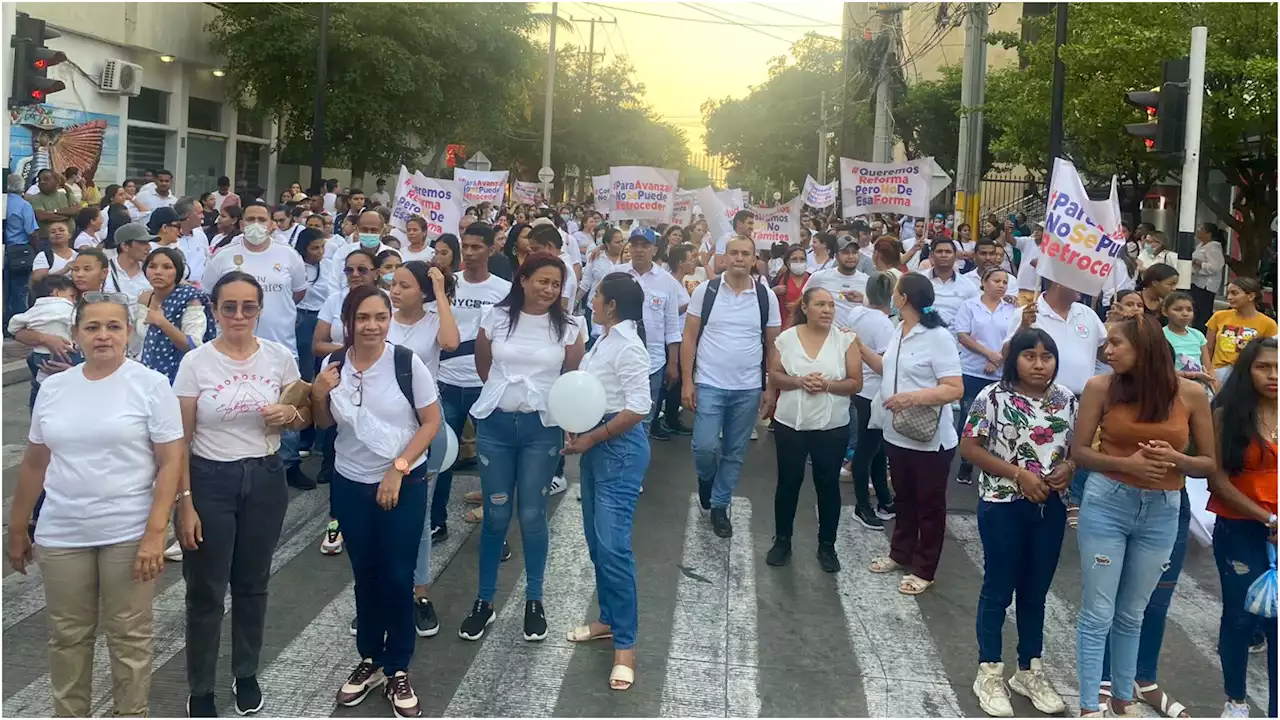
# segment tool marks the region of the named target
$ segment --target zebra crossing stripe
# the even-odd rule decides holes
[[[761,709],[758,693],[758,641],[753,546],[751,539],[752,504],[745,498],[735,497],[730,508],[737,533],[729,541],[715,536],[707,525],[697,494],[691,495],[688,509],[683,552],[660,713],[661,717],[758,717]]]
[[[298,495],[290,502],[281,534],[281,541],[273,554],[270,571],[273,576],[304,549],[312,544],[327,522],[328,497],[326,493],[312,491]],[[186,623],[185,604],[186,584],[181,580],[170,585],[156,596],[153,606],[153,667],[161,667],[185,648],[185,631]],[[5,714],[47,717],[53,714],[50,676],[46,673],[5,701]],[[101,716],[111,712],[111,671],[104,634],[99,633],[94,648],[91,713]],[[231,600],[227,596],[224,607],[229,608]],[[43,602],[43,587],[39,593]],[[6,597],[6,615],[9,610]]]
[[[899,573],[873,574],[868,569],[873,559],[888,554],[888,543],[883,533],[860,532],[851,505],[842,509],[841,530],[837,535],[837,552],[843,567],[837,574],[837,583],[850,641],[863,685],[868,717],[959,717],[963,715],[937,648],[916,599],[898,592]]]
[[[359,659],[354,639],[349,632],[349,624],[356,615],[353,580],[285,647],[271,664],[259,672],[259,680],[263,687],[273,688],[269,703],[264,709],[263,717],[330,717],[335,709],[334,695]],[[455,528],[443,542],[432,546],[429,583],[434,583],[478,525],[461,521],[469,506],[463,498],[466,494],[478,488],[478,478],[470,475],[455,475],[447,511],[448,524]],[[223,711],[222,717],[236,717],[234,706],[228,705]],[[344,564],[348,563],[345,557],[337,557]]]
[[[1168,618],[1181,627],[1192,643],[1221,678],[1222,670],[1217,648],[1217,643],[1221,614],[1221,596],[1206,592],[1191,574],[1184,572],[1180,576],[1168,612]],[[1266,701],[1269,696],[1266,655],[1249,656],[1246,683],[1249,702],[1266,716]]]
[[[548,634],[544,641],[533,643],[523,640],[524,596],[528,582],[522,573],[481,641],[482,645],[457,687],[443,716],[450,717],[549,717],[554,714],[565,675],[574,651],[566,636],[570,630],[584,622],[595,590],[594,571],[584,534],[579,503],[560,501],[549,522],[549,551],[545,572],[544,604],[547,610]]]

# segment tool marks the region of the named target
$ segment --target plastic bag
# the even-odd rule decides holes
[[[1270,563],[1270,568],[1255,580],[1248,589],[1245,600],[1245,608],[1247,612],[1266,618],[1277,618],[1277,597],[1280,592],[1277,583],[1277,554],[1275,545],[1268,541],[1267,546]]]

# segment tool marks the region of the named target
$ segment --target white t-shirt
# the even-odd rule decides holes
[[[296,330],[297,308],[293,293],[307,290],[307,279],[304,262],[299,254],[286,245],[271,242],[261,251],[252,253],[247,246],[230,247],[214,256],[208,264],[203,277],[202,287],[211,290],[219,278],[231,271],[240,270],[255,277],[264,289],[264,301],[257,322],[256,337],[274,341],[283,345],[296,355]]]
[[[286,244],[293,248],[296,244],[297,236],[305,229],[303,225],[295,223],[288,229],[278,229],[274,231],[273,236],[274,242]]]
[[[29,433],[29,442],[46,445],[52,453],[44,484],[46,495],[36,532],[36,542],[42,546],[59,548],[92,547],[134,541],[143,536],[150,513],[157,470],[153,446],[183,439],[181,413],[167,377],[131,360],[107,377],[93,382],[84,377],[84,364],[51,376],[43,383],[33,411]]]
[[[496,308],[487,312],[480,324],[491,344],[492,362],[487,381],[471,411],[472,418],[485,419],[495,410],[507,412],[538,412],[544,426],[553,428],[554,424],[547,410],[547,397],[553,384],[561,374],[567,347],[577,342],[580,335],[578,321],[571,316],[567,317],[564,331],[558,338],[554,334],[549,314],[533,315],[523,313],[512,330],[507,308]]]
[[[405,325],[392,318],[388,334],[388,341],[394,344],[409,348],[424,362],[433,377],[437,377],[440,360],[439,330],[440,320],[437,301],[433,301],[427,304],[424,317],[412,325]]]
[[[206,267],[211,254],[209,241],[202,227],[192,228],[191,234],[182,236],[178,239],[178,248],[182,252],[186,265],[186,279],[197,285],[201,282]]]
[[[1020,291],[1038,291],[1040,286],[1038,266],[1041,255],[1038,247],[1034,242],[1029,244],[1026,250],[1022,251],[1021,262],[1016,278],[1016,288]]]
[[[482,383],[475,368],[474,345],[484,314],[497,303],[504,299],[510,291],[511,283],[491,273],[485,281],[471,284],[461,273],[457,278],[457,286],[452,303],[453,314],[459,330],[461,346],[451,353],[442,354],[438,378],[440,382],[458,387],[482,387]]]
[[[932,438],[924,443],[912,440],[898,433],[892,426],[892,413],[884,407],[885,401],[894,394],[936,388],[944,378],[960,378],[962,374],[956,342],[950,332],[943,327],[929,328],[916,324],[903,339],[900,329],[894,331],[883,357],[883,379],[878,396],[871,401],[870,427],[883,430],[885,441],[901,448],[925,451],[936,451],[954,448],[958,441],[951,405],[942,406],[938,426]]]
[[[341,369],[339,385],[330,394],[330,408],[337,425],[335,445],[335,471],[345,478],[361,484],[378,484],[419,428],[417,413],[400,390],[395,374],[393,345],[385,344],[381,357],[357,378],[349,353]],[[437,386],[425,364],[415,354],[412,359],[412,388],[416,409],[425,408],[438,401]],[[415,469],[426,459],[424,454],[411,464]],[[357,395],[361,403],[356,406]]]
[[[771,291],[758,282],[753,282],[741,293],[736,292],[723,280],[713,302],[711,316],[703,327],[702,336],[696,349],[695,382],[723,390],[753,390],[762,388],[761,364],[763,349],[759,306],[756,293],[766,293],[767,327],[781,327],[781,319],[779,305]],[[701,318],[703,299],[711,283],[704,283],[695,289],[688,305],[687,315]]]
[[[304,273],[307,284],[307,292],[303,299],[297,304],[298,310],[305,310],[317,313],[322,307],[327,296],[326,288],[320,282],[322,269],[320,264],[312,265],[304,262]]]
[[[802,377],[815,372],[832,381],[846,380],[846,354],[856,337],[853,333],[843,332],[832,325],[816,357],[810,358],[800,340],[797,328],[793,326],[782,332],[774,342],[783,368],[792,377]],[[802,431],[815,431],[830,430],[848,425],[850,400],[848,396],[822,392],[812,394],[803,389],[782,390],[778,398],[775,419],[793,430]]]
[[[323,197],[323,212],[331,216],[336,213],[337,194],[332,192],[326,192]]]
[[[831,267],[811,274],[803,289],[816,288],[826,289],[833,295],[836,303],[836,312],[835,323],[841,327],[848,327],[849,317],[854,308],[863,304],[865,300],[865,292],[870,276],[856,270],[850,275],[843,274],[838,267]],[[863,296],[862,300],[854,301],[852,293],[858,293]]]
[[[196,423],[191,442],[191,451],[194,456],[218,462],[230,462],[243,459],[268,457],[279,449],[280,434],[278,429],[268,432],[260,411],[264,406],[278,403],[282,390],[300,379],[298,367],[290,350],[281,344],[267,340],[259,340],[259,349],[245,361],[237,361],[220,352],[212,341],[204,344],[184,355],[173,385],[174,391],[179,398],[196,398]]]
[[[1105,344],[1107,336],[1106,326],[1093,310],[1080,303],[1073,303],[1066,318],[1061,317],[1046,303],[1041,295],[1037,300],[1037,318],[1032,326],[1046,331],[1054,340],[1058,348],[1058,374],[1055,382],[1064,386],[1078,396],[1082,393],[1087,381],[1096,374],[1097,349]],[[1005,341],[1011,340],[1021,325],[1021,311],[1014,313],[1007,327]]]
[[[882,355],[887,349],[894,333],[895,327],[894,321],[887,315],[880,311],[864,306],[853,308],[850,314],[848,327],[864,345],[877,354]],[[857,395],[869,400],[874,398],[881,385],[881,376],[877,373],[864,360],[863,365],[863,386]]]
[[[41,270],[48,270],[52,273],[56,273],[66,266],[75,259],[76,253],[72,252],[69,257],[63,258],[56,251],[48,254],[42,251],[35,254],[32,264],[32,271]],[[48,255],[52,255],[52,266],[50,265]]]
[[[402,249],[398,251],[404,263],[416,260],[430,264],[433,260],[435,255],[435,250],[429,242],[424,245],[423,250],[415,252],[410,249],[407,243],[402,245]]]
[[[574,271],[572,258],[567,254],[563,252],[559,255],[559,259],[565,264],[566,270],[564,280],[562,284],[562,290],[561,297],[567,301],[567,305],[570,311],[572,311],[576,302],[576,296],[578,285],[577,275]]]
[[[87,247],[96,247],[100,243],[98,236],[85,232],[81,232],[75,237],[72,247],[76,250]]]
[[[120,292],[128,295],[132,304],[136,305],[140,294],[152,289],[150,282],[146,277],[145,271],[140,267],[136,275],[130,277],[117,261],[113,260],[109,262],[108,275],[104,283],[104,290],[111,292]]]

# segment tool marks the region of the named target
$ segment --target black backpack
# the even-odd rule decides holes
[[[416,420],[417,418],[417,409],[414,397],[412,370],[413,351],[403,346],[393,345],[393,354],[394,370],[397,384],[402,394],[409,403]],[[326,360],[325,365],[336,362],[340,373],[345,362],[345,350],[330,355]]]
[[[763,290],[759,282],[753,276],[753,282],[759,307],[762,349],[761,372],[761,387],[763,391],[767,386],[767,362],[768,350],[766,336],[769,308],[768,304],[771,300],[772,293]],[[720,288],[722,277],[717,277],[707,283],[707,289],[702,301],[700,323],[696,343],[700,343],[701,338],[709,320],[717,294]]]

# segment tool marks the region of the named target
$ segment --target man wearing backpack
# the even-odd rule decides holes
[[[732,537],[732,527],[728,511],[757,417],[772,413],[773,394],[768,392],[764,350],[776,340],[781,326],[780,310],[771,292],[752,277],[751,270],[756,260],[755,242],[748,237],[735,236],[725,247],[727,266],[721,277],[696,287],[689,304],[681,348],[682,392],[683,405],[695,413],[692,443],[701,504],[710,514],[713,530],[720,538]]]

